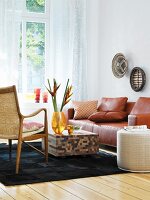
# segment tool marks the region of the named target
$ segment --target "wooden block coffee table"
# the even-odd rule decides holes
[[[70,135],[68,135],[68,133],[62,135],[58,135],[50,133],[48,139],[48,152],[53,155],[56,156],[62,156],[81,155],[93,154],[97,153],[99,150],[99,138],[98,134],[97,134],[82,130],[80,130]]]

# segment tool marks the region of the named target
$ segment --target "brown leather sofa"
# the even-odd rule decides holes
[[[117,131],[124,127],[128,125],[128,120],[123,121],[119,122],[96,123],[91,121],[87,119],[85,119],[77,120],[73,119],[74,115],[74,110],[73,108],[69,108],[68,111],[68,124],[69,124],[77,126],[81,126],[82,129],[88,131],[96,133],[100,134],[99,135],[101,145],[102,144],[108,145],[111,146],[115,146],[116,148],[116,135]],[[126,111],[129,115],[135,103],[133,102],[127,102],[125,111]]]
[[[99,135],[100,140],[100,144],[102,144],[116,147],[117,143],[117,131],[121,129],[125,126],[146,125],[147,125],[148,128],[150,128],[150,98],[146,97],[140,97],[135,104],[135,102],[127,102],[126,105],[125,110],[128,114],[128,116],[126,119],[126,120],[118,122],[110,122],[96,123],[91,121],[87,119],[83,119],[77,120],[74,119],[74,110],[73,108],[69,108],[68,111],[67,116],[68,114],[68,124],[71,124],[77,126],[81,126],[83,130],[86,130],[91,132],[98,133]]]

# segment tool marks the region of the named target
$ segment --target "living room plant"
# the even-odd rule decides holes
[[[51,96],[53,105],[54,113],[53,111],[52,119],[51,123],[53,131],[57,134],[62,134],[63,131],[66,127],[66,119],[65,115],[63,111],[64,106],[69,103],[70,99],[71,101],[72,91],[72,85],[69,85],[69,78],[67,81],[63,97],[62,102],[59,110],[59,107],[58,109],[57,96],[57,92],[61,84],[58,84],[55,78],[53,80],[53,85],[51,88],[50,79],[46,80],[48,81],[48,87],[46,86],[47,89]]]

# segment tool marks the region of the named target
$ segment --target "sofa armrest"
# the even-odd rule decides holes
[[[128,126],[135,126],[136,124],[136,115],[128,115]]]
[[[67,112],[67,116],[68,120],[71,119],[73,119],[74,115],[74,108],[69,108]]]
[[[146,113],[148,114],[143,114],[129,115],[128,118],[128,124],[129,126],[142,125],[147,125],[148,128],[150,128],[150,113]]]

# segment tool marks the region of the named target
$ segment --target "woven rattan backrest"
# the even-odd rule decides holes
[[[0,89],[0,133],[2,136],[2,138],[9,139],[13,136],[14,139],[15,135],[17,137],[19,133],[19,127],[20,121],[19,116],[20,112],[18,102],[16,91],[16,90],[15,86],[9,86],[11,87],[1,88]]]

